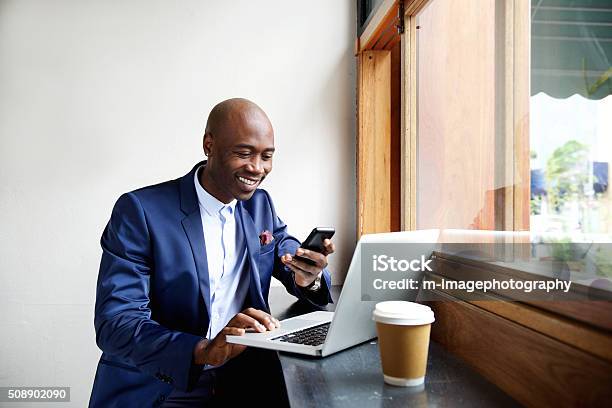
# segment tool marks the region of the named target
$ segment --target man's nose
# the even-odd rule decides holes
[[[264,167],[263,162],[260,158],[256,157],[258,158],[253,158],[249,163],[247,167],[247,170],[255,174],[263,174],[264,172]]]

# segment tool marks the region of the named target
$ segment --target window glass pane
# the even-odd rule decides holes
[[[607,234],[612,232],[612,199],[609,186],[609,167],[612,160],[612,47],[612,3],[608,0],[532,0],[531,17],[530,167],[531,171],[530,222],[532,231],[555,233],[560,239],[577,240],[584,234]]]
[[[358,22],[357,26],[358,30],[357,35],[360,36],[364,29],[369,18],[373,15],[377,7],[381,4],[382,0],[357,0],[357,16]]]
[[[530,231],[521,237],[531,244],[531,251],[503,254],[511,267],[612,290],[611,282],[601,278],[612,277],[612,254],[608,243],[612,241],[612,197],[608,183],[612,156],[612,2],[601,0],[533,0],[530,6],[523,2],[469,0],[463,1],[431,0],[416,14],[416,99],[416,145],[416,228]]]
[[[496,169],[500,164],[495,156],[496,122],[496,26],[496,1],[468,1],[432,0],[416,15],[417,75],[417,174],[416,225],[418,229],[447,228],[494,229],[494,191],[496,187]]]

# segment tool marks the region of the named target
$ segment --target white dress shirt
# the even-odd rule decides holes
[[[227,324],[231,318],[242,310],[249,286],[246,245],[244,234],[237,215],[235,213],[236,199],[227,204],[222,203],[204,189],[199,182],[199,173],[206,170],[202,165],[195,173],[194,182],[199,204],[207,257],[210,294],[209,326],[205,337],[212,340]]]

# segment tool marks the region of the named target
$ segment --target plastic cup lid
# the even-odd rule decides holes
[[[412,302],[404,301],[386,301],[384,302],[377,303],[373,312],[373,320],[383,323],[398,325],[421,325],[433,323],[435,319],[432,309],[428,306]]]

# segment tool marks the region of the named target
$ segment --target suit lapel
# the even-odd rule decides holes
[[[190,173],[180,179],[180,193],[181,209],[186,215],[181,222],[190,244],[194,259],[196,268],[201,296],[203,297],[204,302],[208,316],[208,321],[210,321],[210,292],[208,266],[206,250],[202,223],[194,183],[195,170],[206,162],[200,162],[194,167]]]
[[[260,246],[259,235],[257,232],[255,225],[251,216],[241,203],[243,202],[238,202],[236,207],[239,211],[242,226],[244,233],[249,261],[249,272],[250,278],[249,293],[254,307],[264,310],[268,309],[262,295],[259,271],[258,266],[260,251]]]
[[[195,263],[198,276],[199,287],[207,310],[209,320],[210,322],[210,292],[208,267],[205,243],[200,213],[198,211],[191,214],[182,220],[182,224],[188,238],[194,258]]]

